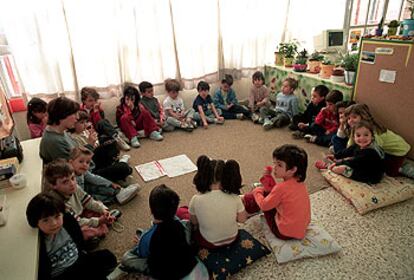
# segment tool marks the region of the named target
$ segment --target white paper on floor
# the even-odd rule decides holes
[[[135,167],[138,172],[145,182],[153,180],[161,177],[166,175],[171,178],[186,174],[197,170],[196,166],[185,154],[180,155],[143,164],[139,165]]]

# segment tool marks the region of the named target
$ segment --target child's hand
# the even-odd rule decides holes
[[[299,130],[300,129],[304,129],[304,128],[308,127],[308,124],[302,123],[304,122],[299,122],[298,125]]]
[[[111,187],[114,189],[122,189],[122,187],[118,184],[114,183],[113,182]]]
[[[265,190],[264,187],[257,187],[252,191],[253,193],[253,195],[258,194],[258,193],[263,194]]]
[[[131,99],[127,98],[126,97],[125,103],[131,110],[131,112],[134,108],[134,103]]]
[[[326,160],[327,159],[331,161],[335,161],[335,156],[332,154],[330,154],[326,156]]]
[[[208,123],[205,121],[203,121],[203,126],[206,130],[208,127]]]
[[[101,108],[101,103],[100,102],[96,102],[93,106],[93,111],[95,112],[99,112]]]
[[[95,146],[97,139],[97,133],[94,131],[93,131],[89,133],[88,139],[88,143],[93,146]]]
[[[343,174],[346,168],[346,166],[344,165],[335,166],[337,165],[333,166],[334,167],[330,168],[334,173],[339,174]]]
[[[224,121],[224,117],[222,116],[220,116],[216,118],[220,121]]]
[[[231,103],[227,105],[227,109],[231,109],[229,108],[233,107],[234,104]]]

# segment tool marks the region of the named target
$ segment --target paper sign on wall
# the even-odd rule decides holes
[[[375,48],[375,54],[386,55],[393,55],[394,51],[394,50],[395,49],[391,48],[377,47],[379,48]]]
[[[395,83],[396,73],[396,71],[390,70],[381,69],[380,72],[379,80],[380,82],[391,83]]]

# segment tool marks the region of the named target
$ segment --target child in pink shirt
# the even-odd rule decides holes
[[[266,197],[264,187],[259,187],[253,190],[253,194],[256,202],[260,208],[265,214],[266,221],[271,230],[277,238],[285,240],[292,239],[303,239],[311,218],[311,212],[309,195],[305,184],[303,183],[306,177],[307,161],[307,154],[303,149],[293,145],[284,145],[275,149],[273,153],[273,163],[274,161],[273,173],[274,177],[283,179],[283,182],[277,183]]]

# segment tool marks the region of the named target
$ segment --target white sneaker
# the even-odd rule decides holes
[[[139,130],[137,133],[137,137],[140,138],[145,138],[146,136],[145,135],[145,131],[143,130]]]
[[[140,142],[139,144],[138,136],[137,138],[136,136],[132,138],[131,141],[131,146],[135,148],[139,148],[140,146]]]
[[[150,134],[149,138],[156,141],[162,141],[164,139],[160,132],[158,131],[154,131]]]
[[[240,120],[244,120],[244,115],[242,113],[238,113],[237,115],[236,113],[236,118]]]
[[[131,156],[127,154],[124,154],[124,156],[123,154],[119,160],[119,162],[129,163],[128,162]]]
[[[120,268],[120,265],[119,265],[108,275],[107,276],[107,280],[116,280],[120,279],[128,274],[128,273]]]
[[[132,184],[125,188],[120,190],[120,191],[116,196],[116,198],[119,204],[124,204],[128,202],[134,197],[135,197],[139,189],[139,185],[137,184]]]
[[[216,124],[224,124],[224,120],[220,120],[216,118],[214,120],[215,125]]]
[[[264,121],[263,128],[266,130],[268,130],[272,128],[274,124],[273,123],[272,121],[266,118]]]
[[[258,114],[254,113],[253,113],[251,117],[252,121],[255,123],[257,123],[258,122],[260,117],[259,116]]]
[[[115,138],[115,140],[118,146],[121,150],[128,151],[130,150],[130,147],[118,134]]]

